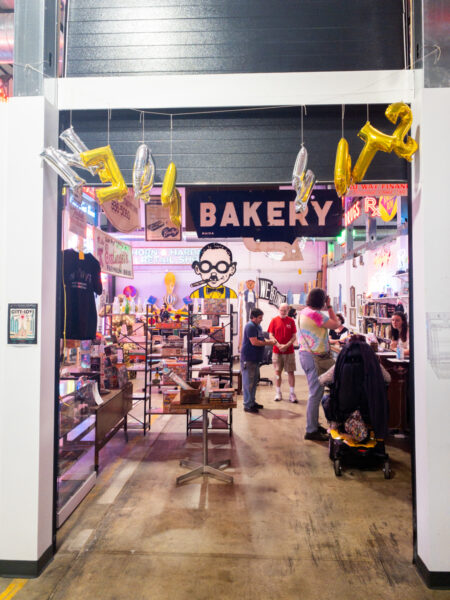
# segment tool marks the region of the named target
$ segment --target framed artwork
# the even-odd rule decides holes
[[[354,308],[350,308],[349,315],[350,315],[349,318],[350,326],[355,327],[356,325],[356,309]]]
[[[362,294],[358,294],[356,298],[357,298],[357,314],[358,316],[362,316],[363,315],[362,306]]]
[[[145,206],[145,223],[146,241],[181,241],[181,228],[174,225],[170,219],[170,206],[162,206],[160,197],[151,195],[149,202]]]
[[[356,287],[352,286],[350,288],[350,305],[351,307],[355,307],[355,288]]]
[[[8,304],[8,323],[7,344],[37,344],[37,331],[38,309],[38,304]]]
[[[333,310],[336,312],[338,312],[338,308],[339,304],[338,303],[338,299],[337,297],[333,297]]]

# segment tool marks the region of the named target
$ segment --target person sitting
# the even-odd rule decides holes
[[[359,410],[365,423],[372,426],[376,437],[380,439],[386,439],[388,428],[388,404],[385,384],[390,382],[390,375],[381,366],[376,355],[363,336],[359,335],[352,335],[339,355],[336,364],[319,378],[321,385],[330,385],[330,395],[327,402],[323,402],[327,419],[332,423],[333,428],[340,427],[355,410]]]
[[[401,348],[405,357],[409,357],[409,337],[407,319],[406,314],[401,311],[397,311],[392,314],[391,321],[390,340],[391,338],[390,349],[395,351],[397,348]]]
[[[340,326],[336,329],[331,329],[329,332],[329,338],[330,344],[337,340],[344,339],[348,333],[348,328],[344,327],[345,319],[341,313],[336,313],[336,316],[340,323]]]

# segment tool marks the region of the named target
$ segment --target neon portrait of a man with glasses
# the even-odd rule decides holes
[[[236,291],[224,285],[236,273],[236,262],[233,262],[232,252],[225,246],[219,243],[210,243],[203,247],[200,252],[198,261],[195,261],[191,264],[194,271],[201,279],[191,284],[191,288],[201,286],[190,294],[190,298],[220,299],[231,298],[237,298]]]

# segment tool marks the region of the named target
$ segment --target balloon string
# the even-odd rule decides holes
[[[72,127],[72,110],[70,110],[70,127]]]
[[[111,109],[108,109],[107,114],[107,143],[108,147],[110,143],[110,125],[111,113]]]
[[[369,122],[369,104],[367,104],[367,122]]]
[[[170,162],[172,162],[173,158],[173,116],[171,113],[170,118]]]
[[[301,144],[303,147],[304,143],[304,138],[303,121],[303,105],[301,108]]]
[[[343,139],[344,135],[344,120],[345,110],[345,106],[343,103],[341,111],[341,132],[342,134],[341,136]]]

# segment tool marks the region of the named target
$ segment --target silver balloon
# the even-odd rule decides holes
[[[78,157],[80,164],[76,164],[76,166],[80,166],[81,168],[86,169],[86,168],[79,157],[79,154],[83,152],[90,150],[86,145],[75,132],[73,126],[71,126],[62,132],[59,137],[70,148],[74,154]],[[100,167],[100,165],[87,168],[92,175],[96,174]]]
[[[297,190],[297,195],[295,201],[295,209],[296,213],[300,213],[304,211],[311,195],[316,179],[314,173],[310,170],[308,170],[302,180],[301,185],[299,190]]]
[[[135,197],[144,200],[144,202],[149,202],[150,192],[153,186],[155,173],[155,166],[151,155],[151,151],[146,144],[141,144],[137,150],[133,170],[133,186]]]
[[[308,159],[308,155],[306,147],[302,146],[297,155],[292,175],[292,184],[294,188],[297,192],[303,179],[307,164]]]
[[[75,191],[82,186],[86,184],[85,180],[80,177],[70,166],[67,159],[67,153],[65,153],[52,147],[47,147],[40,155],[60,176],[67,184],[71,189]]]

